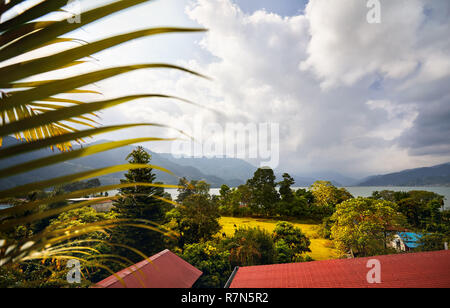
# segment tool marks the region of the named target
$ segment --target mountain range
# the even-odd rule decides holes
[[[433,186],[450,186],[450,163],[446,163],[430,167],[426,167],[411,169],[389,174],[372,176],[367,178],[363,181],[359,182],[357,186]]]
[[[235,158],[194,158],[190,157],[176,158],[171,154],[163,153],[156,153],[146,149],[152,156],[151,163],[165,168],[172,171],[175,175],[193,180],[205,180],[214,188],[226,184],[232,188],[245,183],[258,168],[244,160]],[[390,174],[372,176],[362,180],[354,179],[335,172],[321,172],[298,175],[291,174],[295,181],[295,187],[308,187],[317,180],[329,180],[336,186],[409,186],[432,185],[450,185],[450,163],[433,167],[412,169]],[[136,146],[126,146],[120,148],[76,159],[62,163],[31,171],[12,177],[0,179],[0,188],[4,189],[28,183],[79,172],[126,163],[126,157]],[[48,156],[54,154],[49,148],[40,150],[6,159],[0,159],[0,170],[14,165]],[[99,178],[103,185],[115,184],[120,182],[123,177],[124,172],[106,175]],[[157,181],[169,184],[178,184],[178,178],[155,169]],[[6,137],[3,141],[3,146],[7,147],[20,143],[16,138]],[[282,179],[282,173],[274,171],[278,181]],[[107,140],[102,140],[84,146],[92,145],[107,142]],[[81,148],[77,144],[74,149]]]
[[[181,177],[184,176],[191,180],[204,180],[211,184],[212,187],[219,187],[224,184],[231,186],[236,186],[242,184],[253,175],[256,168],[243,160],[231,158],[215,159],[196,158],[176,159],[170,154],[159,154],[146,149],[152,155],[151,164],[163,167],[171,171],[176,175]],[[80,158],[39,169],[30,171],[19,175],[0,180],[0,188],[8,188],[36,181],[40,181],[59,176],[116,165],[124,164],[129,153],[135,149],[135,146],[127,146]],[[25,162],[55,154],[49,148],[40,150],[21,155],[3,160],[0,157],[0,167],[1,169]],[[158,170],[154,170],[158,181],[168,184],[177,184],[179,178]],[[115,184],[120,182],[125,172],[121,172],[99,177],[103,185]],[[10,137],[6,137],[3,141],[3,146],[7,147],[20,143],[17,139]],[[103,143],[108,140],[102,140],[84,146]],[[80,148],[80,145],[75,145],[74,149]],[[232,172],[229,170],[236,170]]]

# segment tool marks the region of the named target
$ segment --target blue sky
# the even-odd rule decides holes
[[[303,11],[308,1],[304,0],[234,0],[244,12],[248,13],[252,13],[257,10],[264,9],[270,12],[284,16],[293,16],[298,14]]]

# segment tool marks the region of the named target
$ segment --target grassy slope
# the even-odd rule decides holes
[[[317,225],[313,224],[294,223],[293,224],[298,227],[310,238],[311,242],[310,248],[312,252],[308,254],[315,260],[322,260],[333,259],[337,257],[336,251],[329,246],[331,242],[325,239],[319,238],[317,234]],[[265,219],[246,218],[228,217],[221,217],[220,222],[223,228],[221,232],[225,232],[228,236],[234,234],[234,224],[238,227],[259,227],[266,230],[271,233],[272,233],[278,221]]]

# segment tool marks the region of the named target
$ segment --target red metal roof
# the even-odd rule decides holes
[[[399,254],[363,258],[331,260],[302,263],[255,266],[239,268],[229,288],[353,288],[367,288],[371,287],[392,288],[416,287],[421,288],[450,288],[450,251],[438,251],[430,252]],[[366,267],[369,259],[376,259],[380,261],[381,269],[381,284],[369,284],[366,277],[371,268]]]
[[[203,273],[167,249],[149,258],[150,262],[146,260],[129,267],[103,280],[95,285],[96,288],[184,288],[190,288]],[[122,283],[116,276],[117,274],[122,279]]]

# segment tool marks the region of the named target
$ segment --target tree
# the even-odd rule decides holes
[[[230,255],[229,251],[223,249],[218,245],[211,241],[191,244],[186,246],[181,256],[184,260],[198,269],[203,272],[202,276],[195,283],[194,287],[205,288],[223,288],[232,272],[232,268],[230,262]]]
[[[318,232],[320,236],[326,239],[330,239],[331,237],[331,228],[333,224],[333,221],[331,217],[326,217],[324,218],[323,219],[321,224],[320,224]]]
[[[49,226],[51,219],[53,219],[57,217],[55,216],[51,216],[35,221],[32,223],[31,228],[34,234],[36,234],[42,231],[47,227]],[[42,205],[38,210],[39,213],[42,213],[46,211],[52,210],[68,205],[68,201],[59,201],[61,202],[57,202],[49,204]],[[56,186],[53,190],[49,195],[51,197],[55,197],[64,194],[64,189],[60,186]],[[39,194],[35,195],[33,193],[32,198],[39,198]]]
[[[409,223],[412,227],[433,230],[433,225],[439,225],[441,217],[440,211],[443,206],[443,197],[432,192],[424,191],[409,191],[407,196],[398,201],[399,209],[407,218]]]
[[[211,185],[204,181],[201,181],[193,180],[190,182],[184,177],[179,180],[179,182],[178,195],[176,201],[176,202],[181,203],[188,197],[194,194],[198,194],[207,196],[209,197],[210,186]]]
[[[276,260],[276,254],[273,240],[270,234],[265,230],[261,229],[259,228],[241,228],[237,229],[232,237],[224,240],[224,245],[225,249],[230,251],[231,262],[232,266],[247,266],[256,265],[273,264]]]
[[[331,235],[336,247],[344,254],[351,250],[357,255],[362,256],[376,255],[387,251],[387,243],[392,240],[392,236],[388,230],[394,228],[398,228],[403,226],[405,222],[404,216],[398,212],[398,208],[396,204],[388,201],[360,197],[356,199],[350,199],[341,203],[336,206],[336,211],[332,217],[334,222],[331,228]]]
[[[289,209],[289,216],[298,218],[305,217],[307,213],[308,206],[308,202],[307,201],[304,197],[300,197],[294,196],[294,200],[288,204],[290,205]]]
[[[272,236],[275,242],[276,243],[282,241],[279,246],[283,247],[283,243],[292,250],[291,258],[288,262],[294,262],[296,258],[299,258],[305,252],[311,252],[309,247],[311,243],[308,237],[304,235],[300,228],[294,227],[293,223],[285,222],[278,222],[273,232]]]
[[[276,189],[275,179],[276,178],[272,169],[268,168],[259,168],[254,174],[253,178],[248,180],[247,184],[250,189],[252,194],[252,198],[250,206],[254,213],[261,213],[267,215],[273,215],[275,211],[277,202],[280,200],[279,195]]]
[[[179,179],[179,183],[178,184],[179,188],[177,190],[178,194],[175,202],[182,203],[184,199],[193,194],[193,190],[188,180],[184,177],[183,177]]]
[[[282,239],[279,240],[275,242],[276,260],[278,264],[289,263],[291,263],[294,257],[294,253],[290,246]]]
[[[227,200],[230,196],[231,191],[230,187],[224,184],[221,187],[219,192],[220,196],[223,200]]]
[[[341,188],[337,188],[336,192],[337,204],[338,204],[344,201],[354,198],[354,196],[346,189],[342,187]]]
[[[297,189],[295,192],[295,196],[304,198],[309,205],[313,204],[315,200],[314,199],[314,195],[310,190],[304,189]]]
[[[444,203],[444,197],[433,192],[425,191],[419,191],[415,190],[407,192],[397,192],[386,190],[379,192],[373,192],[372,197],[379,200],[385,200],[395,202],[399,205],[399,209],[407,218],[409,225],[414,228],[424,229],[428,231],[436,231],[441,225],[442,210]]]
[[[167,218],[172,222],[168,224],[171,228],[179,233],[178,240],[179,247],[183,249],[185,244],[191,244],[203,241],[211,240],[215,234],[220,231],[221,227],[218,220],[220,216],[217,204],[210,199],[209,195],[196,193],[186,198],[181,205],[167,213]]]
[[[164,195],[164,189],[160,187],[140,186],[139,185],[119,189],[119,197],[114,203],[115,209],[120,219],[145,220],[155,223],[162,223],[164,217],[162,201],[156,198]],[[113,237],[116,242],[130,246],[138,249],[147,256],[151,255],[162,250],[163,246],[163,241],[162,234],[156,231],[139,228],[123,226],[115,229],[113,233]],[[122,184],[127,183],[153,183],[156,177],[151,168],[129,170],[125,175],[125,179],[120,180]],[[138,147],[129,154],[126,158],[130,164],[149,164],[152,156],[141,147]],[[142,257],[133,253],[128,250],[119,249],[118,253],[136,261],[140,261]]]
[[[293,200],[294,196],[291,186],[295,184],[295,180],[287,173],[285,173],[281,176],[283,177],[283,181],[279,182],[278,184],[280,187],[279,191],[281,198],[282,201],[286,202],[290,202]]]
[[[399,191],[381,190],[383,191],[375,191],[371,194],[374,199],[380,200],[384,200],[393,202],[397,202],[401,200],[409,197],[409,193],[407,192]]]
[[[421,237],[419,241],[419,245],[417,248],[418,251],[436,251],[443,250],[446,242],[449,246],[450,244],[450,234],[434,233],[430,233],[432,234],[426,234]]]
[[[298,203],[294,204],[295,195],[290,187],[295,184],[294,180],[289,174],[285,173],[283,175],[283,180],[276,185],[280,186],[279,192],[282,200],[277,203],[275,213],[281,216],[292,217],[296,217],[293,212],[294,212],[294,207],[297,208]]]
[[[219,210],[222,216],[223,215],[233,215],[233,196],[234,190],[230,189],[227,185],[223,184],[220,189],[219,194],[217,201],[219,204]]]
[[[316,181],[310,188],[311,193],[313,196],[314,204],[309,207],[309,211],[308,216],[314,219],[322,219],[330,216],[334,213],[336,205],[346,200],[353,198],[353,196],[344,188],[338,188],[334,186],[331,182],[327,181]]]
[[[442,203],[438,200],[434,199],[426,203],[425,207],[423,208],[421,220],[421,225],[428,231],[434,232],[439,231],[440,227],[442,223],[442,213],[441,211],[442,207]]]
[[[346,200],[353,198],[353,196],[344,188],[337,189],[331,182],[327,181],[316,181],[310,188],[315,200],[316,204],[320,206],[334,206]]]
[[[232,198],[232,204],[233,216],[248,216],[252,214],[251,205],[250,207],[252,200],[252,192],[249,186],[244,184],[244,185],[237,186],[239,187],[233,191]]]

